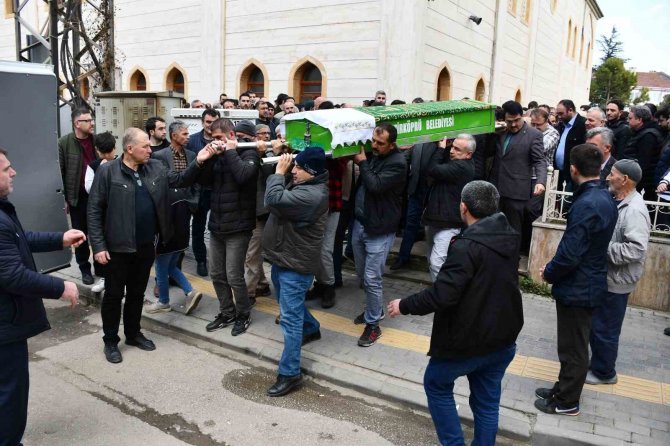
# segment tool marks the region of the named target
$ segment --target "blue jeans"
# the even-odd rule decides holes
[[[382,313],[383,299],[382,278],[386,261],[395,237],[394,233],[379,235],[368,235],[359,221],[355,220],[353,225],[352,240],[357,275],[363,282],[366,300],[364,317],[366,324],[377,325]]]
[[[624,318],[629,294],[618,294],[608,292],[604,302],[601,306],[595,308],[592,315],[592,323],[590,337],[590,345],[592,353],[591,362],[591,370],[595,376],[601,379],[610,379],[616,376],[615,366],[618,352],[619,339]]]
[[[303,274],[273,264],[271,270],[271,278],[280,308],[280,324],[284,339],[284,348],[279,363],[278,374],[286,376],[295,376],[300,374],[300,362],[302,341],[303,335],[311,334],[319,330],[320,324],[309,311],[305,305],[305,296],[314,279],[314,274]]]
[[[472,445],[494,445],[498,428],[499,406],[501,395],[501,381],[509,364],[515,356],[516,345],[513,344],[498,351],[486,355],[460,359],[443,359],[431,358],[425,372],[424,383],[429,408],[437,433],[440,445],[465,445],[463,434],[453,395],[454,381],[461,376],[467,376],[469,382],[470,392],[469,404],[474,416],[474,437]]]
[[[423,197],[415,195],[410,195],[408,199],[405,224],[402,241],[399,249],[398,258],[403,262],[409,261],[412,248],[416,240],[420,228],[420,224],[423,211]]]
[[[158,255],[155,260],[155,269],[156,279],[159,291],[159,302],[165,304],[169,304],[169,278],[174,279],[185,294],[190,293],[193,289],[190,283],[179,268],[177,267],[178,261],[182,251]]]

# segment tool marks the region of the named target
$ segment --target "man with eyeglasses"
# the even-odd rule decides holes
[[[121,303],[125,296],[123,311],[123,323],[126,344],[147,351],[155,350],[156,345],[142,334],[140,324],[145,291],[155,256],[157,233],[162,243],[172,240],[174,232],[169,195],[170,188],[190,187],[197,180],[202,164],[217,150],[209,145],[200,151],[194,160],[182,171],[168,170],[161,161],[150,158],[151,152],[149,136],[143,131],[132,127],[125,131],[122,141],[123,156],[99,166],[92,185],[88,213],[91,243],[96,261],[105,265],[105,293],[101,305],[101,313],[103,328],[104,353],[108,362],[119,363],[123,360],[118,345],[120,341],[118,334],[121,317]]]
[[[491,175],[491,181],[497,188],[500,194],[500,210],[504,213],[512,227],[520,233],[523,233],[523,225],[526,209],[531,199],[544,193],[546,181],[547,169],[542,133],[528,125],[523,118],[523,110],[520,103],[513,101],[507,101],[502,106],[505,116],[506,130],[500,137],[497,143]],[[533,170],[536,175],[536,184],[532,185]]]
[[[88,233],[87,218],[86,214],[88,201],[88,194],[85,189],[85,175],[88,165],[97,158],[95,151],[93,138],[95,126],[90,110],[86,108],[78,108],[73,110],[71,116],[72,120],[73,132],[61,138],[58,142],[59,161],[64,193],[71,220],[72,228],[80,230],[86,234]],[[90,252],[88,240],[84,242],[75,249],[75,258],[82,275],[82,282],[86,285],[92,285],[94,281],[89,260]]]

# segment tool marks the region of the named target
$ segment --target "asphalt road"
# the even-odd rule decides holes
[[[31,340],[31,390],[28,425],[24,440],[25,446],[44,445],[227,445],[231,446],[270,445],[437,445],[432,423],[428,415],[360,393],[308,378],[301,390],[283,398],[268,398],[264,392],[275,380],[275,371],[272,365],[250,356],[172,331],[153,326],[144,333],[157,344],[157,351],[147,352],[121,344],[124,362],[118,365],[107,364],[102,353],[100,318],[98,308],[80,306],[72,310],[57,302],[48,302],[48,313],[53,329]],[[499,444],[514,444],[502,437]],[[466,427],[466,437],[471,439],[471,431]]]

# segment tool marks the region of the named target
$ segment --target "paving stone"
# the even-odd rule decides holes
[[[612,427],[596,425],[594,431],[595,434],[600,436],[609,437],[622,440],[629,442],[631,439],[631,433],[629,432],[620,430]]]

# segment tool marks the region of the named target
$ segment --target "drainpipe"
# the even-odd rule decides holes
[[[500,0],[496,0],[493,34],[492,45],[492,51],[490,73],[489,80],[489,84],[488,101],[492,103],[493,101],[493,91],[495,83],[495,63],[497,54],[498,26],[499,17],[500,11]]]

